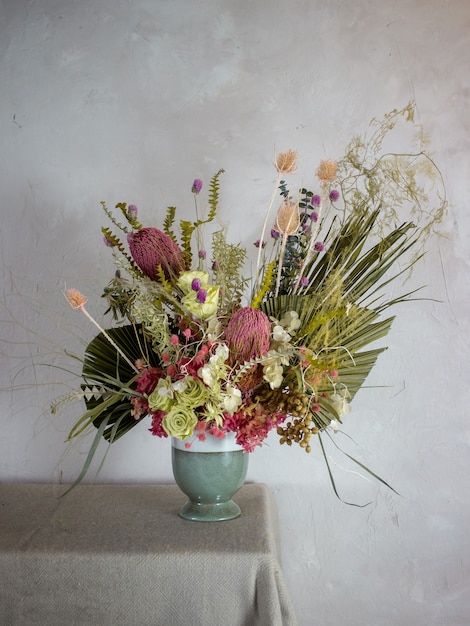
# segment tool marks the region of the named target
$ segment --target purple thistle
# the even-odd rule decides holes
[[[329,197],[332,202],[336,202],[339,199],[340,195],[339,191],[335,189],[334,189],[330,191]]]
[[[195,179],[193,182],[191,191],[195,194],[199,194],[200,190],[201,191],[203,184],[202,180],[198,179]]]
[[[306,277],[302,277],[300,280],[300,285],[306,287],[304,286],[308,286],[309,282],[308,278]]]
[[[271,228],[271,233],[270,233],[272,238],[274,239],[278,239],[280,236],[280,232],[273,228],[272,230]]]
[[[192,290],[197,291],[199,291],[201,286],[201,282],[199,278],[194,278],[191,283],[191,286]]]
[[[197,300],[202,304],[204,304],[206,300],[207,296],[207,291],[204,289],[199,289],[196,296]]]
[[[320,195],[313,195],[310,201],[311,206],[315,206],[319,207],[321,203],[321,199]]]
[[[138,208],[136,205],[132,204],[128,206],[127,211],[127,219],[132,222],[136,220],[138,212]]]
[[[323,243],[318,241],[318,242],[315,243],[314,247],[315,251],[320,252],[322,252],[323,251],[325,247]]]
[[[266,245],[266,242],[262,242],[258,239],[255,243],[254,241],[254,246],[258,248],[261,246],[263,249]]]
[[[205,259],[207,255],[207,254],[206,250],[201,249],[198,253],[198,257],[201,259]]]
[[[318,213],[314,212],[312,212],[311,217],[312,220],[315,224],[318,220]]]

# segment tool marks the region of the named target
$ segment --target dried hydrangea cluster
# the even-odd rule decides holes
[[[421,149],[407,158],[379,154],[385,130],[392,130],[399,117],[410,118],[410,108],[388,114],[368,144],[355,138],[341,161],[322,160],[316,171],[317,190],[302,189],[292,194],[283,178],[297,170],[297,152],[290,150],[277,155],[274,163],[277,177],[258,241],[256,273],[249,280],[243,276],[247,252],[239,245],[228,243],[224,230],[213,233],[210,253],[202,248],[202,228],[214,219],[218,211],[220,170],[210,179],[205,218],[199,206],[203,182],[197,178],[188,188],[195,198],[196,220],[180,220],[180,236],[174,235],[175,208],[168,209],[161,229],[141,226],[136,205],[116,204],[126,222],[123,226],[103,202],[102,206],[114,228],[102,228],[106,245],[111,248],[118,270],[104,293],[116,325],[100,333],[87,347],[84,360],[82,388],[88,410],[69,435],[74,438],[90,423],[111,443],[144,420],[149,420],[149,430],[157,437],[178,437],[190,446],[194,438],[204,439],[208,431],[221,437],[233,430],[239,443],[247,452],[262,444],[270,431],[277,430],[281,443],[298,444],[309,453],[312,437],[337,428],[384,346],[371,349],[369,345],[387,334],[393,318],[381,316],[388,307],[407,299],[407,295],[387,299],[386,289],[379,298],[380,290],[404,270],[396,262],[411,250],[444,210],[444,201],[433,211],[428,208],[426,190],[417,184],[417,171],[424,171],[419,162],[432,163]],[[382,210],[389,216],[388,200],[392,197],[398,206],[422,207],[422,216],[433,218],[420,224],[417,216],[385,231]],[[87,313],[82,296],[72,289],[68,295],[71,305]],[[277,214],[271,215],[277,192],[280,196]]]

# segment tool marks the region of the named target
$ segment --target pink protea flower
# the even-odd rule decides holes
[[[133,259],[144,275],[154,280],[158,280],[157,268],[160,264],[167,279],[174,275],[178,275],[187,268],[186,266],[183,253],[176,243],[165,233],[155,228],[148,227],[129,234],[128,237],[129,248]]]
[[[228,361],[230,365],[240,365],[247,361],[264,356],[269,351],[271,336],[271,323],[267,315],[260,310],[249,307],[243,307],[233,314],[227,326],[224,337],[229,347],[229,357]],[[262,367],[258,365],[250,369],[236,385],[241,389],[245,390],[255,388],[262,380]]]

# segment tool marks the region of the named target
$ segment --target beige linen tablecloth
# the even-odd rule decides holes
[[[36,624],[43,626],[133,626],[295,626],[296,620],[280,567],[277,512],[271,492],[262,484],[246,484],[235,497],[242,510],[242,517],[228,522],[209,523],[191,522],[178,518],[177,511],[186,498],[175,485],[80,485],[64,498],[59,498],[66,488],[58,485],[19,484],[0,484],[0,624],[7,626]]]

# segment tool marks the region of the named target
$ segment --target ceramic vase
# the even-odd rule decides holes
[[[245,482],[248,464],[248,454],[235,442],[235,433],[226,433],[223,439],[207,433],[205,441],[201,441],[197,439],[188,441],[172,438],[172,464],[175,481],[179,488],[188,497],[188,501],[181,507],[179,514],[182,518],[193,521],[210,522],[231,520],[239,516],[241,512],[239,506],[231,499]]]

